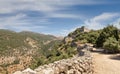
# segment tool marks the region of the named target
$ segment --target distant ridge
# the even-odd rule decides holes
[[[52,35],[47,35],[33,32],[27,31],[17,32],[9,30],[4,29],[0,29],[0,73],[5,74],[7,73],[5,72],[9,72],[9,74],[11,74],[15,71],[19,69],[20,70],[21,70],[31,65],[34,59],[35,60],[36,60],[35,57],[37,58],[38,56],[45,57],[45,55],[43,55],[49,51],[47,50],[54,48],[50,46],[53,46],[55,42],[56,43],[59,42],[58,38]]]

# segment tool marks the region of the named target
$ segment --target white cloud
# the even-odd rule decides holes
[[[36,21],[40,23],[40,24],[44,24],[48,23],[46,24],[50,23],[49,20],[51,18],[71,18],[75,19],[75,18],[79,19],[79,16],[75,14],[61,13],[60,11],[59,13],[55,11],[65,9],[69,6],[79,4],[85,4],[87,3],[82,0],[81,1],[77,0],[0,0],[0,14],[9,14],[11,15],[9,16],[5,16],[7,17],[2,16],[0,19],[0,28],[6,28],[6,26],[12,26],[10,27],[19,26],[17,25],[22,26],[27,25],[27,26],[31,25],[31,21],[36,22]],[[41,12],[45,14],[42,19],[41,17],[39,18],[35,21],[35,19],[29,19],[31,18],[26,15],[28,14],[23,12],[26,11],[36,11]],[[86,4],[92,4],[92,2],[89,3],[89,2]],[[10,14],[14,14],[15,15],[12,15]]]
[[[49,20],[49,18],[65,18],[80,19],[82,18],[83,20],[83,16],[76,14],[72,13],[74,14],[67,12],[63,12],[62,14],[61,10],[65,11],[65,10],[71,6],[76,5],[87,5],[100,4],[104,4],[105,2],[93,0],[0,0],[0,14],[10,14],[9,16],[5,16],[4,18],[4,16],[0,18],[0,28],[8,28],[10,27],[21,30],[30,30],[40,28],[45,28],[45,26],[38,25],[36,26],[34,25],[33,27],[34,22],[39,22],[39,24],[43,24],[41,25],[48,23],[46,24],[50,23]],[[118,15],[119,14],[109,13],[111,14],[107,13],[105,13],[100,15],[85,21],[85,23],[88,27],[93,28],[93,27],[98,28],[96,27],[100,28],[101,24],[100,26],[101,22],[102,22],[108,19],[109,20],[114,17]],[[32,19],[27,15],[28,14],[23,12],[26,11],[38,11],[36,12],[44,13],[44,14],[43,18],[39,17],[41,18],[37,17],[39,18],[35,21],[36,20],[32,18]],[[75,29],[70,29],[72,30],[62,30],[61,35],[65,35],[74,30]],[[11,15],[12,14],[13,14],[15,15]]]
[[[106,2],[91,0],[85,0],[87,1],[83,0],[0,0],[0,14],[9,13],[13,13],[23,11],[30,11],[28,10],[32,11],[36,11],[43,12],[45,14],[50,15],[55,13],[57,14],[53,17],[57,17],[64,18],[71,17],[73,16],[74,18],[73,14],[69,14],[69,16],[67,12],[67,14],[57,13],[56,12],[57,10],[61,10],[66,9],[70,6],[75,5],[88,5],[99,4],[104,3]]]
[[[90,19],[85,20],[83,25],[90,29],[96,29],[94,30],[100,29],[104,27],[109,24],[113,24],[117,27],[120,28],[120,14],[118,13],[103,13]],[[68,30],[66,30],[66,29],[61,31],[60,34],[61,36],[65,36],[69,34],[69,33],[73,31],[77,28],[81,27],[82,26],[80,23],[79,25],[75,27]],[[114,19],[114,20],[113,21],[113,19]]]
[[[87,20],[84,22],[85,26],[86,26],[91,29],[100,29],[113,22],[113,20],[119,17],[120,17],[120,14],[118,13],[101,13],[103,14],[99,15]]]
[[[38,26],[12,26],[13,29],[18,29],[16,31],[19,31],[17,32],[22,31],[30,31],[37,32],[37,30],[42,29],[46,29],[48,27],[44,26],[40,26],[42,25]],[[18,28],[18,27],[19,27],[20,28]]]
[[[0,28],[11,28],[9,27],[15,28],[19,27],[20,30],[20,28],[22,29],[23,27],[23,30],[28,28],[31,29],[30,26],[34,22],[39,22],[41,24],[46,24],[50,23],[49,20],[51,18],[65,18],[80,19],[81,16],[79,16],[76,14],[71,14],[59,12],[56,11],[58,11],[67,9],[69,6],[81,4],[79,5],[85,5],[94,4],[97,2],[90,0],[89,0],[86,2],[83,0],[0,0],[0,13],[1,15],[4,14],[9,14],[9,16],[5,16],[4,18],[4,16],[0,16],[1,17],[0,20]],[[23,12],[26,11],[36,11],[41,12],[45,14],[45,17],[44,15],[42,19],[41,17],[36,20],[26,15],[28,14]]]
[[[24,14],[17,14],[17,15],[6,17],[4,17],[0,18],[0,26],[10,26],[23,25],[26,23],[25,20],[20,20],[23,19],[27,16]]]
[[[103,13],[103,14],[96,16],[91,20],[94,21],[104,21],[108,20],[117,16],[119,16],[119,13]]]
[[[77,25],[79,26],[74,26],[74,28],[69,29],[65,29],[61,30],[60,35],[57,36],[66,36],[70,33],[74,31],[78,28],[82,26]]]
[[[73,29],[69,29],[71,30],[62,30],[58,36],[68,36],[66,35],[70,33],[71,32],[75,30]]]
[[[17,14],[12,16],[0,18],[0,28],[5,29],[15,29],[16,31],[29,30],[34,30],[39,28],[40,29],[45,28],[45,26],[37,25],[35,25],[32,23],[31,22],[29,19],[24,19],[27,17],[29,17],[25,14],[19,13],[21,14]],[[38,22],[41,23],[45,23],[43,24],[48,23],[48,20],[46,19],[42,19]]]
[[[110,24],[112,24],[118,28],[120,29],[120,18],[117,19],[117,20],[112,23]]]
[[[80,19],[81,16],[82,18],[82,16],[71,14],[66,14],[54,13],[50,14],[52,15],[48,15],[48,17],[53,18],[71,18],[76,19]]]

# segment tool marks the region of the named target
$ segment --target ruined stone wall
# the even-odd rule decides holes
[[[22,72],[19,74],[93,74],[93,64],[91,55],[89,51],[88,52],[88,48],[84,48],[84,49],[78,52],[81,52],[77,55],[73,57],[68,59],[64,59],[59,61],[53,62],[55,63],[51,63],[47,65],[40,66],[34,70],[34,73],[30,73],[30,71],[25,73],[24,71],[24,73]],[[15,73],[13,74],[17,74],[19,73]],[[80,50],[79,48],[78,50]]]
[[[65,59],[58,61],[55,62],[47,65],[41,66],[34,70],[35,72],[36,70],[37,74],[93,74],[93,70],[92,57],[89,55],[85,53],[85,55],[83,56],[76,56],[72,58],[68,59]]]

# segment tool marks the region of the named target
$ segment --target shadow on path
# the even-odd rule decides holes
[[[116,60],[120,60],[120,55],[117,55],[109,57],[111,59]]]
[[[120,54],[118,54],[106,53],[102,50],[100,49],[98,49],[90,52],[95,53],[106,55],[111,55],[107,58],[114,60],[120,60]]]

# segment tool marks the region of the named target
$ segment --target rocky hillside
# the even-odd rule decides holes
[[[1,38],[3,38],[1,42],[1,44],[3,44],[1,48],[1,49],[5,48],[4,49],[1,53],[1,67],[0,69],[2,74],[8,73],[11,74],[16,71],[18,70],[22,70],[28,67],[31,67],[29,68],[34,69],[41,65],[47,64],[56,61],[63,59],[68,59],[66,58],[74,57],[77,53],[78,55],[76,43],[74,41],[73,37],[68,36],[64,38],[65,39],[61,42],[58,38],[54,37],[55,36],[41,34],[30,32],[25,31],[18,33],[11,31],[5,30],[1,30]],[[78,29],[81,31],[78,31],[82,33],[86,32],[89,32],[89,30],[84,27]],[[5,58],[7,59],[2,59]]]
[[[32,32],[28,32],[26,31],[18,33],[13,31],[7,30],[0,30],[0,74],[4,74],[8,73],[11,74],[15,71],[18,70],[22,70],[26,68],[27,67],[32,65],[32,61],[33,63],[36,59],[35,58],[36,56],[40,56],[44,57],[45,55],[43,54],[48,53],[46,52],[54,47],[50,47],[53,45],[60,42],[58,38],[51,35],[46,35]]]
[[[0,44],[3,44],[2,48],[6,48],[3,50],[1,48],[1,54],[4,54],[4,56],[1,55],[1,58],[2,62],[0,70],[1,70],[2,74],[8,73],[11,74],[16,71],[21,70],[21,71],[29,67],[34,70],[35,69],[41,65],[52,63],[59,60],[71,58],[76,56],[76,54],[85,54],[80,50],[77,49],[82,49],[86,47],[86,44],[90,46],[92,46],[96,47],[100,46],[100,48],[105,48],[106,53],[107,52],[118,53],[120,52],[120,46],[119,48],[120,42],[120,34],[119,30],[115,27],[111,25],[104,28],[105,29],[97,30],[90,30],[84,27],[78,28],[74,31],[69,34],[62,40],[61,41],[57,38],[53,36],[49,35],[45,35],[31,32],[22,32],[18,33],[11,31],[7,32],[6,30],[2,31],[8,34],[0,33],[2,34],[1,37],[2,37],[1,41],[4,41]],[[89,48],[89,50],[94,50],[91,48]],[[7,62],[8,60],[9,62],[9,63]],[[3,59],[6,58],[8,59]],[[101,44],[103,45],[100,45]]]
[[[75,31],[70,33],[67,38],[68,38],[73,41],[71,42],[73,43],[81,43],[79,44],[89,43],[93,44],[95,47],[104,48],[105,53],[119,53],[120,51],[120,32],[118,28],[112,25],[109,25],[103,28],[104,29],[96,30],[92,30],[88,32],[86,31],[81,32],[81,28],[76,29]]]
[[[51,63],[47,65],[40,66],[34,70],[32,70],[29,68],[26,69],[22,71],[17,71],[13,74],[93,74],[93,64],[91,55],[89,51],[87,50],[89,50],[89,46],[86,46],[86,48],[84,44],[82,49],[80,45],[77,49],[79,51],[78,53],[80,54],[78,54],[73,57],[67,59],[63,59],[58,61],[56,61],[53,63]]]

